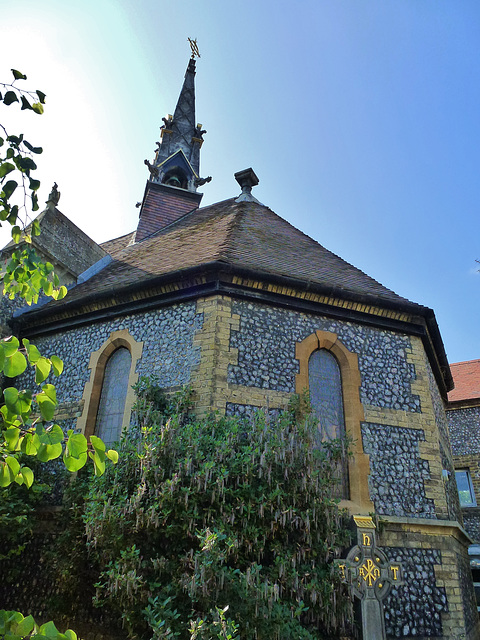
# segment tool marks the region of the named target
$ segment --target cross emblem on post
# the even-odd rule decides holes
[[[350,587],[356,597],[360,599],[361,603],[363,637],[372,640],[386,640],[382,602],[389,592],[393,585],[403,584],[402,564],[397,562],[393,563],[388,561],[384,553],[376,547],[375,524],[370,516],[352,516],[357,529],[357,545],[352,548],[348,554],[346,559],[337,561],[341,577]]]

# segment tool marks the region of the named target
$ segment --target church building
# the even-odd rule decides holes
[[[230,199],[203,207],[201,189],[211,179],[200,175],[200,155],[205,132],[195,117],[195,58],[190,58],[175,112],[164,119],[155,159],[146,162],[149,173],[135,231],[97,246],[58,211],[58,194],[54,189],[42,218],[49,229],[57,225],[69,250],[61,255],[54,239],[40,251],[60,268],[69,291],[65,299],[14,310],[11,325],[18,334],[33,340],[43,354],[54,353],[64,360],[64,372],[56,383],[59,406],[57,421],[113,443],[128,426],[134,397],[131,386],[142,376],[153,376],[167,392],[191,385],[197,413],[249,417],[257,409],[275,412],[285,409],[292,394],[308,391],[323,437],[349,436],[353,455],[345,459],[341,482],[341,504],[349,511],[356,528],[356,544],[340,564],[343,575],[360,601],[364,640],[400,638],[478,639],[480,631],[468,557],[469,538],[464,529],[457,491],[445,406],[453,381],[433,310],[403,298],[305,235],[257,199],[258,178],[252,168],[236,172]]]

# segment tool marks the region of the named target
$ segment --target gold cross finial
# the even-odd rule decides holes
[[[199,51],[196,39],[191,40],[193,39],[188,38],[189,43],[191,48],[191,58],[193,59],[196,57],[201,57]]]

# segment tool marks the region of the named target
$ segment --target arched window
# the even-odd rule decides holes
[[[89,367],[91,371],[90,378],[85,385],[83,396],[83,411],[77,422],[76,429],[88,436],[94,434],[101,438],[108,445],[120,438],[122,428],[129,425],[131,411],[135,398],[133,388],[138,379],[136,368],[143,352],[143,343],[136,341],[126,328],[111,333],[109,337],[98,350],[92,353],[90,357]]]
[[[309,392],[312,409],[318,421],[318,431],[319,443],[336,439],[345,439],[345,426],[343,400],[342,384],[340,368],[335,357],[327,349],[316,349],[311,355],[308,362],[308,370]],[[345,448],[342,460],[333,472],[339,481],[339,497],[348,499],[349,495],[348,482],[348,462]]]
[[[369,467],[369,457],[363,452],[361,425],[365,418],[359,392],[361,381],[357,355],[346,348],[335,333],[318,330],[296,344],[296,357],[299,363],[299,371],[296,377],[296,392],[300,394],[308,389],[313,409],[318,416],[320,429],[319,438],[324,441],[328,438],[348,436],[350,442],[351,456],[345,458],[344,464],[340,470],[342,506],[347,507],[352,514],[368,513],[374,510],[373,504],[370,498],[368,485]]]
[[[95,434],[103,440],[106,445],[110,445],[115,441],[120,439],[122,430],[132,358],[128,348],[120,347],[111,354],[105,366],[104,376],[96,420]]]
[[[318,419],[322,439],[330,440],[345,437],[345,426],[340,368],[336,359],[327,349],[318,349],[312,353],[309,359],[309,388],[312,407]]]

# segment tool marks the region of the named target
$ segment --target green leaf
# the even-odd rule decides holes
[[[11,456],[8,456],[5,461],[7,465],[8,465],[14,476],[17,475],[20,469],[20,464],[17,459]]]
[[[57,444],[51,445],[41,444],[38,449],[37,456],[38,460],[42,462],[47,462],[54,459],[58,458],[62,453],[63,447],[62,449],[62,444]]]
[[[96,450],[95,454],[89,456],[93,459],[94,465],[94,472],[96,476],[100,476],[104,474],[105,470],[105,456],[104,452],[97,452]]]
[[[27,366],[27,361],[23,354],[17,351],[11,357],[7,357],[3,369],[3,371],[6,376],[12,378],[21,375],[25,370]]]
[[[77,634],[72,630],[68,629],[65,631],[65,635],[67,638],[67,640],[77,640]]]
[[[8,427],[4,432],[5,440],[7,444],[8,451],[13,451],[17,450],[20,438],[20,429],[17,427]]]
[[[63,371],[63,361],[58,357],[54,355],[53,354],[50,358],[52,365],[53,371],[55,376],[60,376]]]
[[[55,403],[57,402],[55,385],[50,384],[46,384],[42,386],[42,393],[44,393],[51,401]]]
[[[87,450],[88,446],[86,437],[82,434],[75,434],[72,430],[68,430],[68,437],[63,458],[65,466],[69,472],[76,472],[84,466],[87,460]]]
[[[3,187],[3,191],[6,199],[10,198],[10,197],[18,186],[17,182],[13,180],[9,180]]]
[[[69,430],[67,435],[68,435],[66,446],[70,455],[76,457],[77,457],[87,452],[88,447],[88,443],[86,438],[84,434],[78,433],[74,433],[73,430]]]
[[[16,405],[16,410],[19,415],[24,416],[28,418],[31,411],[32,397],[32,390],[26,390],[19,393],[19,396]]]
[[[26,98],[22,94],[21,99],[21,104],[22,102],[21,110],[31,110],[32,108],[32,107]]]
[[[15,145],[20,145],[23,140],[23,134],[18,135],[20,136],[12,135],[7,136],[7,140]]]
[[[35,191],[39,189],[40,185],[41,184],[39,180],[31,178],[29,178],[29,188],[33,191]]]
[[[5,487],[10,485],[13,480],[13,476],[11,470],[5,462],[0,462],[0,487]]]
[[[54,445],[64,442],[63,441],[65,437],[63,431],[59,425],[54,425],[47,429],[40,427],[37,428],[37,435],[41,444]]]
[[[58,630],[52,621],[50,621],[40,626],[39,635],[54,638],[59,634]]]
[[[51,295],[55,300],[59,300],[63,299],[66,295],[68,291],[66,287],[62,286],[58,289],[53,291]]]
[[[56,406],[56,402],[53,402],[46,394],[40,393],[36,396],[36,401],[39,407],[40,412],[43,419],[47,421],[51,421],[54,417]]]
[[[106,456],[115,464],[119,463],[118,462],[119,456],[117,451],[112,449],[111,449],[107,451],[106,452]]]
[[[4,397],[5,403],[8,409],[13,413],[17,413],[16,406],[19,394],[18,389],[11,387],[4,389]]]
[[[35,382],[38,384],[42,383],[48,376],[50,372],[51,368],[51,364],[49,360],[45,357],[41,357],[36,361],[35,368],[36,366],[35,378]]]
[[[32,223],[32,235],[37,236],[39,236],[41,232],[40,229],[40,225],[38,220],[36,218]]]
[[[11,231],[11,235],[13,240],[17,244],[19,243],[22,235],[22,232],[19,226],[14,226]]]
[[[90,441],[96,452],[105,452],[106,447],[105,446],[104,442],[98,437],[94,435],[90,435]]]
[[[4,163],[0,165],[0,178],[2,178],[9,173],[15,169],[14,165],[8,162],[2,162]]]
[[[37,95],[39,99],[40,103],[45,104],[45,100],[46,94],[45,94],[41,91],[40,90],[36,90]]]
[[[29,489],[32,485],[34,480],[34,476],[33,472],[30,468],[26,467],[21,467],[20,472],[24,480],[24,483]]]
[[[27,357],[30,364],[36,364],[41,357],[41,355],[38,349],[35,345],[26,345],[24,340],[23,342],[26,347],[27,353]]]
[[[12,73],[14,76],[15,80],[17,80],[21,79],[26,80],[27,78],[27,76],[15,69],[11,69]]]
[[[32,108],[34,112],[38,114],[42,114],[44,113],[44,109],[43,105],[39,102],[37,103],[33,103]]]
[[[28,636],[33,630],[35,626],[35,622],[33,616],[29,615],[22,620],[17,626],[14,632],[21,637]]]
[[[4,104],[8,106],[14,102],[18,102],[17,94],[13,91],[7,91],[3,99]]]
[[[18,349],[20,345],[19,340],[15,336],[11,336],[8,338],[3,340],[2,343],[4,354],[7,357],[11,357]]]
[[[18,164],[23,171],[36,170],[37,166],[33,159],[27,156],[23,156],[19,161]]]
[[[21,448],[20,446],[21,451],[27,455],[31,456],[35,456],[38,450],[39,444],[38,437],[36,440],[34,434],[28,432],[23,439],[21,443]]]
[[[64,453],[63,459],[65,467],[68,471],[73,473],[79,470],[85,466],[87,459],[87,454],[86,452],[75,457]]]

